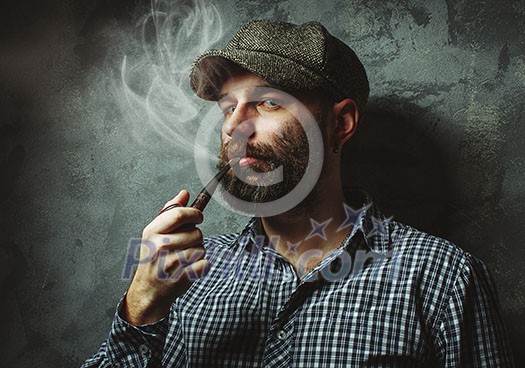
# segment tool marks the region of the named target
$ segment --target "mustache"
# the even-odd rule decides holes
[[[219,157],[222,161],[227,161],[235,157],[251,157],[259,159],[266,159],[271,160],[277,158],[277,154],[273,148],[267,145],[263,144],[239,144],[228,142],[222,145],[220,152]]]

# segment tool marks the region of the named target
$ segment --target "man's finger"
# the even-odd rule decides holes
[[[202,246],[182,250],[184,251],[171,252],[165,255],[163,268],[167,273],[172,274],[178,269],[185,268],[203,259],[206,254],[205,250]]]
[[[169,207],[175,208],[175,206],[178,206],[183,207],[187,205],[189,199],[190,193],[186,190],[181,190],[177,195],[165,204],[163,208],[159,213],[159,215],[168,210]]]
[[[154,234],[167,234],[175,231],[182,226],[189,224],[193,225],[202,223],[203,219],[202,211],[189,207],[180,207],[165,212],[155,218],[145,229],[145,233]]]
[[[160,234],[156,237],[149,240],[158,246],[159,250],[172,251],[177,251],[189,248],[196,246],[202,245],[203,239],[202,232],[197,228],[193,227],[182,231],[177,231],[177,229],[174,233],[164,234]]]

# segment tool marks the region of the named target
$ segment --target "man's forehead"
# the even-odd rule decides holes
[[[250,72],[246,71],[245,72],[237,73],[227,78],[220,88],[220,92],[218,95],[218,102],[223,100],[234,99],[243,97],[248,98],[256,98],[261,95],[271,94],[275,96],[278,95],[282,99],[291,102],[298,100],[310,100],[319,98],[319,94],[313,91],[290,91],[276,85]]]

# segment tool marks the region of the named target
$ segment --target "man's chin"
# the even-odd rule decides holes
[[[243,182],[239,183],[238,182],[231,185],[228,185],[222,188],[233,197],[233,202],[237,199],[245,202],[256,203],[265,203],[277,200],[288,194],[289,190],[286,190],[279,185],[261,186],[247,184]],[[228,203],[235,208],[235,203]]]

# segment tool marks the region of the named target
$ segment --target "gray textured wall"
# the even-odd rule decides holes
[[[2,238],[0,242],[0,367],[73,367],[97,349],[108,332],[115,305],[129,283],[121,277],[128,239],[137,236],[163,203],[183,187],[195,193],[201,186],[191,154],[177,139],[190,142],[195,129],[180,116],[199,116],[207,107],[193,100],[177,99],[183,112],[172,111],[160,121],[180,120],[176,129],[154,125],[155,119],[145,117],[140,97],[132,106],[124,109],[120,71],[125,54],[130,65],[141,66],[129,79],[134,91],[146,93],[153,76],[145,74],[144,54],[135,24],[148,9],[149,2],[86,0],[23,1],[9,0],[0,4],[0,106]],[[247,19],[269,17],[296,22],[318,20],[355,48],[368,70],[373,97],[368,114],[354,141],[345,148],[345,182],[365,185],[384,208],[400,220],[448,238],[486,261],[493,273],[518,364],[524,365],[523,336],[525,329],[524,239],[525,191],[525,1],[424,0],[402,1],[231,1],[216,1],[226,36]],[[216,202],[208,208],[203,231],[208,234],[239,228],[245,219],[226,212]],[[197,43],[189,37],[178,55],[184,63]],[[184,132],[173,139],[162,138],[179,130]]]

